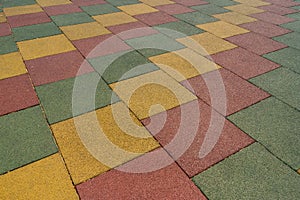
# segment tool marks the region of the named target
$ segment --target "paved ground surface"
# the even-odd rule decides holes
[[[300,112],[300,11],[300,1],[284,0],[139,0],[0,0],[0,169],[0,199],[190,199],[300,199]]]

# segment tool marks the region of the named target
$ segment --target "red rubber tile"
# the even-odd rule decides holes
[[[190,12],[196,11],[192,9],[182,5],[178,4],[170,4],[168,5],[163,5],[155,7],[155,8],[159,10],[167,13],[168,14],[172,15],[176,14],[180,14]]]
[[[275,5],[274,4],[272,5],[262,6],[258,8],[265,10],[266,11],[267,11],[275,13],[281,15],[291,14],[292,13],[298,12],[300,11],[291,8],[281,7],[283,6]]]
[[[128,200],[137,199],[178,199],[201,200],[205,200],[205,197],[196,186],[177,165],[174,163],[167,167],[147,173],[128,173],[116,170],[112,170],[76,186],[79,195],[82,200],[101,199]],[[137,162],[144,158],[142,156],[128,163]],[[165,155],[166,159],[170,159],[169,155]]]
[[[166,23],[171,22],[177,21],[179,20],[171,16],[166,13],[162,12],[158,11],[160,12],[156,12],[144,14],[133,16],[137,19],[148,25],[152,26]]]
[[[41,12],[37,13],[27,14],[22,15],[12,16],[8,16],[7,19],[8,23],[10,24],[12,28],[22,26],[32,25],[42,23],[51,22],[51,20],[47,15],[45,12]]]
[[[0,105],[1,103],[0,110],[0,115],[2,115],[17,111],[29,107],[39,104],[39,102],[36,94],[34,90],[29,77],[27,73],[23,75],[17,76],[11,78],[5,79],[0,80]]]
[[[200,5],[207,4],[209,3],[202,0],[175,0],[173,1],[183,5],[187,6],[191,6]]]
[[[103,4],[107,3],[103,0],[72,0],[72,3],[79,6],[86,6],[99,4]]]
[[[223,115],[227,116],[232,114],[251,105],[260,101],[270,96],[270,95],[252,84],[229,71],[223,68],[222,69],[204,74],[187,80],[182,82],[185,87],[189,89],[190,85],[194,90],[195,95],[197,96]],[[222,99],[222,96],[218,96],[213,99],[210,97],[213,97],[214,93],[218,94],[222,94],[222,92],[225,92],[224,99]],[[223,111],[224,107],[222,106],[224,101],[226,101],[226,113]],[[213,84],[217,87],[211,87],[213,86],[209,84]],[[213,88],[209,91],[208,87]],[[222,91],[222,85],[225,88]]]
[[[53,16],[57,15],[73,13],[78,12],[83,12],[77,5],[71,4],[67,4],[63,5],[59,5],[46,7],[43,8],[48,15]]]
[[[296,2],[292,0],[264,0],[264,1],[274,4],[286,7],[288,7],[300,5],[300,2]]]
[[[11,34],[11,29],[8,23],[0,23],[0,36],[6,36]]]
[[[40,58],[27,61],[25,63],[34,85],[37,86],[69,78],[74,77],[78,74],[79,75],[90,72],[94,71],[93,69],[78,51],[70,51],[72,52],[63,53],[45,57]],[[78,71],[79,69],[80,67],[80,71]],[[82,69],[81,67],[82,64]]]
[[[259,55],[262,55],[271,52],[287,47],[287,45],[280,43],[271,39],[255,33],[251,32],[249,33],[243,34],[227,38],[225,39],[227,40],[250,51]]]
[[[215,111],[214,111],[206,104],[200,100],[188,103],[170,110],[165,113],[161,113],[151,117],[151,122],[149,123],[149,118],[143,121],[144,124],[150,124],[147,127],[150,132],[155,134],[155,138],[165,147],[171,156],[175,158],[177,149],[181,149],[185,146],[187,146],[187,150],[177,160],[177,162],[186,173],[191,177],[203,171],[222,160],[254,142],[252,138],[251,138]],[[199,121],[193,120],[188,113],[195,113],[195,106],[198,106],[200,111],[200,117]],[[206,149],[208,154],[200,159],[199,153],[201,148]],[[178,137],[182,137],[182,141],[179,140],[174,146],[172,141]],[[193,139],[190,146],[189,145],[184,138],[189,138]],[[164,119],[163,115],[167,116],[162,128],[160,128],[162,119]],[[190,133],[196,131],[194,139],[190,135]],[[211,152],[210,150],[208,144],[212,146]],[[159,131],[157,134],[157,128]]]
[[[247,23],[239,25],[239,26],[249,30],[253,32],[258,33],[264,36],[272,38],[273,37],[286,34],[287,33],[292,32],[292,31],[281,27],[273,24],[261,21],[254,21],[256,22]]]
[[[250,16],[263,21],[278,25],[290,22],[295,21],[295,19],[284,16],[279,15],[274,13],[268,12],[264,12],[262,13],[258,13],[250,15]]]
[[[253,53],[242,48],[238,47],[231,50],[226,51],[215,54],[211,56],[214,62],[231,71],[245,79],[249,79],[277,68],[280,66],[279,64],[272,62],[264,58]]]

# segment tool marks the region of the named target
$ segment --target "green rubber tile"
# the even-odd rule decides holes
[[[153,28],[163,33],[167,31],[169,32],[169,30],[165,30],[165,29],[169,29],[171,30],[170,34],[167,33],[168,36],[170,36],[175,39],[185,37],[187,36],[199,34],[204,32],[203,30],[189,24],[185,22],[181,21],[176,21],[178,22],[172,22],[164,24],[158,25]],[[180,33],[177,33],[178,32]]]
[[[0,117],[0,138],[1,136],[0,145],[0,174],[7,172],[24,165],[43,158],[58,151],[56,146],[50,130],[39,106],[35,106],[21,111],[16,112]]]
[[[119,53],[101,57],[90,59],[89,61],[96,71],[100,73],[104,80],[110,84],[111,83],[130,78],[153,71],[160,69],[153,64],[146,58],[136,51],[129,51],[127,52]]]
[[[140,49],[137,51],[143,55],[143,56],[147,58],[158,55],[163,54],[169,52],[169,51],[159,49],[151,48],[147,48],[143,49]]]
[[[198,12],[191,12],[189,13],[179,14],[173,15],[177,18],[193,25],[203,24],[205,23],[217,21],[217,19],[208,15]]]
[[[300,198],[300,192],[299,187],[300,183],[300,179],[299,175],[267,151],[262,145],[255,143],[237,153],[214,166],[192,178],[195,183],[209,199],[215,200],[234,199],[244,200],[255,199],[283,199],[287,200]]]
[[[225,9],[214,4],[204,4],[206,5],[193,6],[191,7],[192,9],[200,11],[202,13],[209,15],[219,14],[222,13],[229,12],[229,10]]]
[[[293,33],[290,33],[280,36],[272,38],[277,41],[285,44],[291,47],[293,47],[300,50],[300,33],[296,32],[291,32]]]
[[[300,111],[300,100],[299,102],[300,96],[299,90],[300,86],[300,75],[286,68],[282,67],[274,70],[251,79],[249,81],[266,91],[281,100],[285,102],[293,107],[299,109]]]
[[[94,20],[94,19],[90,17],[87,13],[82,12],[78,12],[78,13],[65,14],[61,15],[51,16],[51,18],[55,23],[58,26],[62,26],[78,24],[90,22],[93,22]]]
[[[293,6],[295,7],[290,7],[293,9],[300,10],[300,6]]]
[[[290,18],[294,18],[295,19],[300,20],[300,13],[298,12],[299,13],[294,13],[286,15],[285,16]]]
[[[10,0],[1,0],[0,3],[0,5],[1,3],[3,8],[9,7],[22,6],[27,5],[36,4],[36,1],[34,0],[20,0],[22,1],[18,0],[20,1]]]
[[[230,0],[204,0],[207,2],[217,5],[221,7],[229,6],[238,4],[237,2]]]
[[[15,41],[19,42],[20,41],[33,39],[37,38],[50,36],[54,35],[59,34],[61,33],[60,29],[52,22],[48,23],[45,23],[28,26],[16,27],[18,28],[12,28],[13,36],[14,34]]]
[[[136,4],[141,3],[137,0],[121,0],[123,1],[117,0],[106,0],[106,2],[111,4],[115,6],[120,6],[125,5]]]
[[[70,118],[74,115],[75,116],[97,109],[118,101],[118,99],[116,96],[107,85],[100,77],[97,73],[93,72],[88,74],[83,75],[76,78],[76,85],[75,82],[75,78],[66,79],[64,80],[36,87],[36,91],[43,107],[45,109],[45,113],[50,124],[51,124]],[[73,88],[75,92],[73,94]],[[93,105],[93,100],[95,101]]]
[[[263,57],[264,57],[283,66],[288,68],[300,74],[300,64],[299,66],[300,60],[300,50],[290,47],[288,48],[286,48],[273,52],[263,55]]]
[[[18,49],[14,40],[12,36],[11,35],[9,36],[4,36],[0,37],[0,54],[6,54],[12,52],[18,51]]]
[[[256,104],[250,107],[232,115],[228,117],[231,121],[246,133],[266,147],[267,149],[294,169],[296,170],[300,168],[300,132],[299,134],[300,126],[300,112],[286,104],[278,100],[274,97],[271,97]]]
[[[87,13],[91,15],[98,15],[111,13],[115,12],[119,12],[120,10],[117,8],[109,4],[98,4],[100,5],[83,6],[80,8],[83,10]]]
[[[300,21],[296,21],[292,22],[280,25],[280,26],[294,31],[299,32],[300,32]]]

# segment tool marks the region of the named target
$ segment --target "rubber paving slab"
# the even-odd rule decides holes
[[[300,151],[299,146],[300,120],[300,66],[300,0],[48,0],[0,0],[0,199],[7,200],[74,200],[130,200],[137,199],[170,200],[193,199],[197,200],[234,199],[300,199]]]

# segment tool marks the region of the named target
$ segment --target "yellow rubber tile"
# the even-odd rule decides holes
[[[151,6],[157,6],[161,5],[174,4],[175,2],[167,0],[139,0],[142,2]]]
[[[125,12],[130,15],[136,15],[148,13],[160,11],[148,5],[142,3],[140,4],[135,4],[122,6],[118,7],[121,10]]]
[[[22,55],[24,59],[24,60],[28,60],[46,56],[70,51],[75,50],[75,48],[65,36],[61,34],[62,35],[58,35],[31,40],[19,42],[17,42],[17,44]]]
[[[191,78],[204,73],[215,70],[220,68],[221,67],[217,65],[211,61],[199,54],[187,48],[186,49],[182,49],[177,51],[164,54],[148,58],[150,59],[150,60],[175,79],[179,82],[180,82],[189,78]]]
[[[118,13],[113,13],[101,15],[93,16],[94,19],[99,22],[105,27],[110,26],[122,24],[133,22],[137,21],[138,20],[129,15],[123,12],[116,12]]]
[[[257,21],[257,19],[251,17],[235,12],[229,12],[225,13],[213,15],[213,17],[217,18],[224,21],[228,22],[232,24],[237,25],[245,23]]]
[[[22,74],[27,73],[27,71],[25,65],[19,52],[15,52],[7,54],[1,55],[0,56],[0,80],[6,78],[13,77],[11,76],[16,76]]]
[[[5,8],[3,10],[6,16],[10,16],[26,14],[41,12],[43,12],[43,9],[37,4],[32,4],[34,5],[29,5],[13,7]]]
[[[237,46],[229,42],[210,33],[206,32],[200,34],[191,36],[189,37],[177,39],[177,41],[178,41],[186,46],[191,49],[203,55],[209,55],[228,50],[232,49],[237,47]]]
[[[126,162],[132,159],[158,147],[158,143],[133,115],[125,105],[126,104],[120,102],[97,110],[53,125],[51,127],[72,178],[75,184],[81,183],[110,169]]]
[[[103,35],[111,33],[110,31],[101,25],[97,22],[90,22],[92,23],[88,23],[73,25],[60,27],[61,29],[67,37],[71,40],[75,40],[92,37]]]
[[[73,3],[72,2],[68,0],[36,0],[38,4],[42,6],[43,7],[58,5],[69,4]]]
[[[234,0],[237,2],[245,4],[253,7],[257,7],[266,5],[270,5],[272,3],[262,1],[260,0]]]
[[[0,23],[6,22],[7,21],[6,17],[3,12],[0,12]]]
[[[247,15],[258,13],[264,12],[264,10],[257,8],[249,6],[245,4],[240,4],[236,5],[224,7],[225,8],[229,10],[237,12],[242,14]]]
[[[219,37],[224,38],[232,36],[249,32],[248,30],[239,27],[223,21],[218,21],[216,22],[215,22],[204,24],[197,25],[197,27],[207,31]]]
[[[62,199],[75,200],[79,199],[79,198],[69,176],[62,159],[59,154],[55,154],[48,157],[25,166],[8,173],[0,176],[0,181],[1,185],[0,190],[0,199],[19,199],[17,200],[26,199],[34,200],[49,199]]]
[[[193,100],[197,98],[193,94],[164,72],[159,70],[153,72],[115,83],[110,85],[113,89],[119,96],[136,115],[139,119],[143,119],[153,115],[175,107]]]

